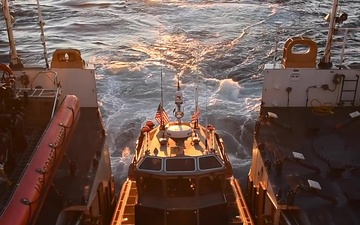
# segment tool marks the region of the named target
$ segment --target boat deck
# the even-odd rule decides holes
[[[102,126],[102,122],[97,108],[80,108],[80,117],[71,142],[57,172],[57,175],[53,182],[53,184],[38,220],[37,224],[55,224],[56,222],[57,216],[64,207],[72,205],[85,205],[88,198],[88,195],[92,187],[94,177],[97,170],[97,160],[100,155],[100,153],[104,148],[106,136]]]
[[[277,201],[280,206],[285,205],[285,213],[291,214],[288,218],[294,219],[293,224],[344,224],[351,225],[360,224],[360,132],[360,116],[352,118],[349,114],[355,111],[360,111],[360,107],[313,108],[308,107],[262,107],[261,112],[261,118],[256,126],[255,137],[273,189],[277,196]],[[268,116],[270,112],[276,114],[277,118]]]

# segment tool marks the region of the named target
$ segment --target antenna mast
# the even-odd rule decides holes
[[[199,77],[198,73],[196,78],[195,95],[195,109],[194,114],[192,120],[193,122],[194,120],[194,128],[197,128],[199,115],[200,113],[200,111],[198,103],[198,84]]]
[[[198,105],[198,84],[199,78],[197,77],[199,77],[198,73],[196,79],[196,83],[195,98],[195,108],[197,111],[199,106]]]
[[[184,113],[181,106],[183,103],[183,98],[180,86],[180,75],[178,72],[177,77],[177,91],[175,93],[175,103],[177,107],[176,108],[176,112],[175,110],[174,114],[178,121],[180,124],[182,117],[183,119]]]
[[[12,20],[10,13],[9,7],[8,0],[2,0],[2,4],[3,12],[5,19],[7,30],[9,43],[10,49],[10,67],[15,70],[18,69],[20,70],[24,68],[24,67],[20,59],[17,54],[15,41],[13,33]]]
[[[331,50],[333,37],[335,29],[336,21],[336,17],[338,5],[338,0],[333,0],[332,9],[332,11],[330,15],[329,28],[327,40],[325,50],[324,55],[321,59],[319,65],[319,67],[324,68],[330,68],[332,67],[331,58]]]
[[[49,65],[47,57],[47,50],[45,41],[44,28],[45,23],[43,19],[41,11],[40,6],[39,0],[37,0],[38,16],[38,23],[40,27],[41,33],[41,41],[43,46],[44,52],[43,51],[46,67],[46,69],[49,69]]]

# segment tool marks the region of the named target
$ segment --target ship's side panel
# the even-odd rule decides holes
[[[360,105],[360,85],[356,85],[359,78],[359,71],[346,69],[317,70],[304,68],[293,68],[289,69],[265,69],[264,74],[264,78],[262,98],[263,107],[307,107],[325,104],[336,106],[343,101],[343,105],[352,105],[347,101],[355,99],[354,106]],[[268,66],[264,68],[270,68],[270,64]]]

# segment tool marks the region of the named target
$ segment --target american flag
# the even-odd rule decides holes
[[[160,125],[164,125],[170,122],[169,117],[165,110],[163,109],[162,104],[160,101],[155,117],[155,119]]]
[[[197,106],[195,111],[191,119],[191,122],[194,123],[197,121],[200,115],[200,108]]]

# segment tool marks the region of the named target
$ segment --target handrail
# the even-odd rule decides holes
[[[58,97],[61,91],[61,84],[59,83],[55,93],[54,101],[51,115],[51,118],[53,118],[55,114],[56,105],[58,100]]]
[[[305,29],[313,31],[328,31],[328,29],[316,27],[315,28],[313,27],[289,27],[281,26],[281,23],[277,28],[277,30],[296,30]],[[339,31],[343,31],[347,30],[354,31],[360,31],[360,27],[349,28],[345,28],[339,27],[334,30]]]
[[[349,29],[345,29],[344,33],[343,42],[342,48],[340,56],[340,66],[342,66],[344,53],[345,53],[345,47],[347,43],[348,33]]]
[[[58,76],[57,72],[49,70],[45,70],[47,71],[41,71],[38,73],[31,79],[30,84],[30,88],[32,91],[33,87],[32,87],[34,82],[38,77],[38,76],[42,74],[44,75],[51,80],[54,86],[54,93],[55,93],[53,106],[51,116],[51,118],[53,118],[55,114],[56,106],[59,96],[61,93],[61,84],[58,80],[57,76]],[[48,76],[48,72],[49,73],[54,75],[54,78],[52,79]]]
[[[124,183],[120,193],[118,202],[114,212],[111,224],[114,225],[121,225],[122,223],[124,213],[128,198],[130,194],[132,182],[134,181],[126,180]]]
[[[58,82],[57,75],[58,77],[57,72],[51,70],[47,70],[45,71],[41,71],[39,72],[31,79],[30,84],[30,89],[32,89],[32,86],[34,82],[38,77],[40,74],[44,74],[45,75],[51,80],[54,85],[54,91],[56,91],[56,89]],[[54,79],[53,80],[46,75],[49,73],[50,73],[54,75]]]
[[[230,181],[233,187],[233,192],[234,190],[237,194],[238,198],[236,198],[236,202],[238,206],[239,211],[244,218],[246,218],[245,222],[244,220],[243,223],[245,225],[254,225],[254,222],[249,209],[246,204],[246,202],[240,186],[238,182],[235,178],[231,178],[231,180]]]

